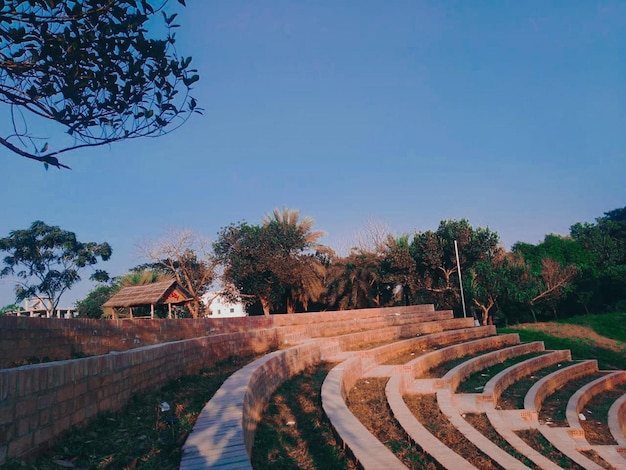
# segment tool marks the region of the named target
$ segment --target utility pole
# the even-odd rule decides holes
[[[463,317],[466,318],[466,308],[465,304],[463,287],[462,283],[461,272],[459,256],[457,240],[454,240],[454,242],[456,257],[457,266],[460,289],[462,303],[463,313]]]

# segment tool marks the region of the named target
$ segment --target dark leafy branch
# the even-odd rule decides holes
[[[15,0],[0,2],[0,102],[12,108],[12,129],[0,137],[0,143],[15,154],[61,167],[57,157],[66,152],[90,146],[106,145],[116,141],[138,137],[162,135],[178,127],[194,112],[200,112],[196,101],[190,94],[192,86],[200,78],[196,70],[190,67],[191,57],[178,56],[175,47],[176,14],[167,14],[163,8],[169,1],[133,0]],[[53,150],[48,142],[30,132],[29,124],[35,116],[61,124],[73,139],[73,143]],[[156,15],[161,16],[166,34],[161,40],[148,36],[147,23]]]

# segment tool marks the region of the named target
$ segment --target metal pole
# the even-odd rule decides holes
[[[465,319],[466,317],[466,308],[465,304],[463,287],[462,283],[461,272],[459,256],[457,240],[454,240],[454,242],[456,257],[457,267],[459,280],[461,297],[463,310],[463,315]]]

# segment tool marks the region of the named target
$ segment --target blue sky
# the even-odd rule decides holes
[[[567,233],[574,222],[592,222],[605,212],[626,205],[626,2],[581,0],[553,1],[276,1],[189,1],[186,9],[171,0],[171,9],[179,13],[178,50],[198,68],[202,79],[194,85],[194,94],[205,111],[168,136],[131,141],[68,154],[63,160],[73,171],[44,170],[43,166],[0,149],[2,171],[0,237],[40,220],[75,232],[81,241],[108,241],[115,251],[111,260],[99,266],[118,276],[143,261],[136,246],[143,240],[160,238],[169,229],[191,229],[214,240],[220,227],[242,220],[257,223],[274,208],[291,207],[316,220],[316,228],[328,233],[322,242],[343,251],[372,218],[398,234],[436,229],[441,219],[469,219],[470,223],[497,231],[507,249],[517,241],[537,243],[548,233]],[[60,306],[70,306],[93,286],[86,281],[64,296]],[[13,302],[11,281],[0,281],[0,306]],[[51,147],[62,137],[62,128],[47,127]],[[0,112],[0,125],[6,130],[8,109]]]

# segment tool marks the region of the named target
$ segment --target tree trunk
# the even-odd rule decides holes
[[[199,299],[195,298],[187,304],[189,311],[194,319],[198,318],[200,309],[200,303]]]
[[[294,314],[295,312],[295,303],[291,297],[287,297],[286,302],[287,315],[288,314]]]
[[[270,304],[268,300],[266,298],[262,297],[261,296],[260,300],[263,310],[263,312],[265,316],[269,316],[270,314]]]
[[[490,298],[489,299],[488,303],[484,305],[475,299],[474,300],[474,304],[480,309],[482,313],[481,318],[482,316],[482,325],[490,325],[493,323],[490,314],[491,309],[495,305],[495,301]]]

